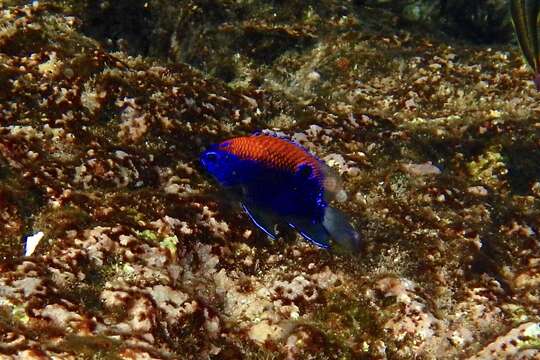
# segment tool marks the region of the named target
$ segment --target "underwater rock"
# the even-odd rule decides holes
[[[433,175],[437,175],[441,173],[441,170],[437,167],[436,166],[429,163],[425,163],[423,164],[403,164],[402,166],[403,170],[411,175],[416,176]]]
[[[81,30],[89,36],[99,40],[105,48],[124,51],[133,55],[149,55],[189,64],[216,77],[239,85],[256,84],[265,79],[259,68],[270,65],[281,56],[302,51],[315,45],[319,37],[336,30],[336,25],[360,28],[367,26],[385,26],[383,22],[372,17],[371,7],[390,10],[396,13],[408,24],[423,24],[475,42],[502,42],[512,39],[512,30],[505,1],[474,2],[458,0],[454,1],[376,1],[344,2],[336,0],[268,3],[260,2],[192,1],[178,2],[163,0],[148,1],[113,1],[94,2],[74,1],[65,3],[66,10],[83,19]],[[306,74],[306,79],[319,75],[317,71]]]
[[[440,0],[410,0],[390,1],[364,0],[359,3],[371,6],[389,9],[397,14],[406,22],[428,26],[471,41],[482,43],[504,42],[512,39],[512,32],[507,1],[502,0],[488,1]]]

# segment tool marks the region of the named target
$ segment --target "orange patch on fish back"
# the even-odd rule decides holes
[[[257,161],[280,170],[295,172],[303,165],[309,165],[313,171],[313,175],[317,177],[321,175],[320,163],[316,158],[312,156],[300,147],[286,140],[271,136],[265,135],[255,135],[257,136],[239,137],[228,140],[220,144],[220,148],[227,151],[241,159]]]

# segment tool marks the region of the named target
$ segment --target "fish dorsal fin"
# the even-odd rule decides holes
[[[275,223],[276,225],[275,217],[271,214],[261,209],[254,205],[242,202],[241,205],[243,209],[255,225],[259,228],[273,240],[275,240],[277,237],[275,230]]]

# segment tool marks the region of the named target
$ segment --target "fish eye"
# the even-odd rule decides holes
[[[214,152],[210,152],[205,155],[207,156],[205,156],[208,161],[212,162],[216,162],[218,158],[217,154]]]

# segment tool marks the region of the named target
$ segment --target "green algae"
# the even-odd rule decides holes
[[[145,240],[153,242],[157,242],[158,240],[158,234],[155,232],[147,229],[140,232],[137,235],[144,239]]]
[[[79,359],[90,360],[118,360],[123,358],[118,355],[118,350],[122,349],[123,346],[120,340],[105,336],[80,336],[72,334],[66,336],[58,346],[59,350],[76,353]]]
[[[69,206],[55,207],[49,207],[44,209],[36,216],[32,225],[34,232],[43,231],[47,238],[56,238],[64,235],[67,230],[80,230],[93,221],[89,213],[79,207],[67,205]]]
[[[14,325],[17,324],[25,325],[29,323],[30,318],[27,314],[24,306],[20,304],[16,304],[9,301],[4,300],[0,300],[0,309],[4,310],[0,310],[0,319],[4,322],[10,323]]]
[[[506,175],[508,171],[505,164],[503,156],[501,154],[501,146],[496,146],[488,149],[483,154],[478,157],[478,159],[467,164],[468,169],[472,179],[491,187],[498,187],[501,182],[499,177]]]
[[[167,236],[163,236],[153,231],[146,229],[141,232],[137,232],[137,235],[144,240],[159,244],[160,247],[169,251],[174,255],[176,253],[177,247],[180,241],[176,235]]]
[[[422,1],[417,1],[405,6],[402,10],[402,15],[405,20],[412,22],[427,22],[430,16],[432,16],[435,10],[437,4],[424,2]]]
[[[174,236],[168,236],[163,238],[163,240],[159,243],[162,248],[167,249],[172,253],[175,254],[179,241],[176,235],[172,235]]]
[[[369,346],[370,339],[379,337],[383,334],[379,332],[380,319],[373,311],[368,304],[364,303],[360,298],[352,302],[347,293],[338,290],[326,294],[325,298],[326,302],[324,308],[316,312],[316,316],[307,323],[322,331],[333,351],[324,352],[327,354],[337,355],[339,359],[353,359],[363,355],[366,356],[370,355]],[[355,347],[351,349],[351,343],[355,343]]]
[[[531,349],[540,349],[540,322],[532,325],[527,328],[518,342],[518,346],[520,350]]]
[[[504,310],[508,312],[513,319],[514,324],[517,325],[531,320],[535,318],[535,315],[528,308],[521,305],[515,304],[510,304],[506,306],[505,305]]]

